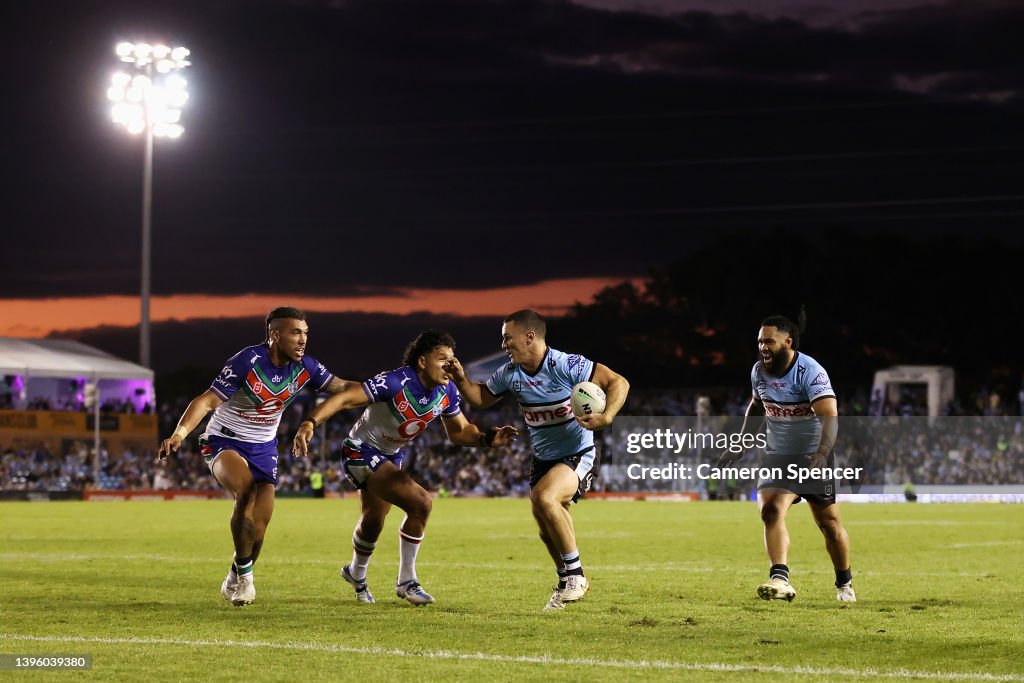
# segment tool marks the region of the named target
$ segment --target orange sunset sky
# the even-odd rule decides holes
[[[622,282],[622,278],[578,278],[546,281],[530,285],[480,290],[444,290],[410,289],[405,296],[322,297],[256,294],[233,296],[197,295],[154,296],[151,301],[151,318],[153,322],[188,319],[262,316],[271,308],[282,305],[292,305],[310,312],[343,312],[354,311],[401,314],[417,311],[428,311],[440,314],[503,316],[518,308],[533,308],[545,314],[556,315],[564,312],[575,302],[587,302],[602,288]],[[139,300],[137,296],[107,296],[99,297],[36,299],[0,299],[0,336],[36,338],[58,331],[97,327],[102,325],[135,326],[139,321]]]

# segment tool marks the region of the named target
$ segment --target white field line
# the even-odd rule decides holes
[[[0,553],[0,561],[29,561],[54,563],[102,560],[160,562],[183,564],[207,564],[218,565],[227,563],[224,558],[173,556],[154,554],[104,554],[100,553],[82,554],[54,553]],[[666,572],[711,573],[729,572],[753,574],[762,574],[764,570],[759,567],[711,566],[670,563],[645,563],[634,565],[614,565],[586,564],[587,571],[628,572]],[[913,572],[858,570],[854,576],[874,576],[887,577],[898,576],[968,578],[984,578],[997,576],[989,572]],[[461,569],[506,570],[519,562],[511,560],[507,563],[431,562],[419,561],[417,566]],[[341,566],[346,558],[336,559],[313,559],[269,558],[261,562],[261,566],[274,565],[316,565]],[[830,570],[810,569],[800,569],[800,575],[832,574]],[[375,566],[397,566],[397,562],[392,559],[381,559],[373,561]],[[539,566],[547,567],[546,563],[540,561]]]
[[[1024,544],[1024,540],[1003,540],[999,541],[982,542],[970,543],[964,543],[952,544],[945,547],[950,548],[965,548],[988,547],[1000,547],[1008,545],[1019,545]]]
[[[650,660],[615,660],[591,658],[564,658],[545,655],[508,655],[440,650],[406,650],[378,647],[359,647],[321,643],[213,640],[198,640],[155,638],[114,638],[67,636],[38,636],[0,633],[0,641],[132,645],[163,645],[191,647],[274,649],[374,656],[406,657],[441,660],[474,661],[604,668],[759,673],[843,677],[1023,682],[1024,674],[994,674],[982,672],[947,672],[898,669],[890,670],[866,668],[819,667],[733,664],[710,662],[685,662]]]

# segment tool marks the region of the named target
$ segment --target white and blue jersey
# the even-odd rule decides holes
[[[576,354],[567,354],[549,347],[536,373],[531,375],[519,365],[509,362],[497,370],[487,381],[485,386],[494,396],[499,397],[511,392],[519,403],[537,459],[546,461],[566,458],[594,450],[594,437],[591,431],[583,428],[576,420],[570,404],[571,388],[578,383],[592,380],[595,364],[584,356]]]
[[[766,418],[767,455],[799,456],[814,453],[819,446],[821,434],[821,421],[814,415],[812,404],[819,400],[836,396],[827,373],[821,364],[806,354],[796,352],[789,369],[782,377],[775,377],[766,373],[760,361],[756,362],[751,371],[751,379],[753,394],[764,406]]]
[[[380,373],[362,383],[363,390],[371,402],[351,429],[345,444],[355,451],[362,451],[364,446],[369,446],[386,455],[395,455],[400,448],[425,429],[435,419],[440,416],[451,418],[460,414],[460,395],[453,381],[427,390],[421,383],[415,371],[407,365],[394,370]]]

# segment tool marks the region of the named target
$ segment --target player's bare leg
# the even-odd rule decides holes
[[[564,464],[559,464],[548,471],[531,491],[531,501],[534,515],[542,531],[550,541],[549,550],[557,565],[560,557],[565,575],[565,587],[557,591],[563,602],[571,602],[581,599],[589,589],[589,584],[584,574],[577,549],[573,522],[569,507],[580,485],[579,479],[573,470]]]
[[[257,486],[246,462],[242,456],[234,451],[226,450],[219,453],[213,464],[212,472],[218,481],[234,498],[234,505],[230,524],[235,550],[235,561],[234,566],[237,573],[237,584],[233,590],[227,591],[227,579],[222,586],[222,594],[236,606],[250,605],[256,596],[252,578],[253,566],[252,552],[256,536],[256,525],[254,517],[254,510],[257,497]]]
[[[255,534],[252,546],[252,558],[254,563],[258,558],[261,551],[268,526],[274,510],[276,487],[268,482],[261,482],[256,484],[256,495],[253,510],[253,516],[255,527]]]
[[[855,602],[856,598],[852,585],[852,574],[850,568],[850,551],[848,534],[842,524],[838,504],[823,506],[808,501],[810,505],[815,521],[825,537],[826,548],[832,561],[836,576],[837,599],[843,602]]]
[[[357,601],[365,603],[376,602],[367,586],[366,577],[368,566],[377,541],[383,528],[386,517],[392,505],[381,498],[365,490],[359,490],[361,514],[353,534],[353,558],[351,563],[341,569],[341,576],[354,587]]]
[[[785,520],[790,507],[799,497],[795,494],[777,489],[764,489],[758,493],[759,509],[764,526],[764,543],[771,564],[769,581],[760,585],[757,590],[758,596],[765,600],[782,599],[790,601],[795,597],[795,591],[789,583],[789,572],[787,563],[790,540]]]
[[[534,516],[539,528],[539,535],[554,563],[558,577],[558,581],[556,585],[552,587],[552,595],[547,605],[544,610],[552,610],[563,609],[565,605],[561,597],[561,593],[564,589],[566,584],[566,576],[564,568],[564,564],[561,554],[554,544],[550,537],[546,528],[544,519],[538,515],[536,508],[534,508]]]
[[[390,462],[386,462],[367,478],[367,491],[404,511],[407,515],[399,529],[400,541],[400,565],[396,591],[397,595],[415,605],[431,604],[435,600],[422,589],[416,576],[415,563],[419,548],[432,507],[432,499],[429,493],[412,479],[409,475]]]

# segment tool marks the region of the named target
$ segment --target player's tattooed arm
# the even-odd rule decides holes
[[[827,465],[827,459],[834,447],[838,433],[838,406],[837,401],[833,396],[817,400],[812,403],[812,410],[821,422],[822,430],[818,450],[808,456],[811,467],[823,467]]]
[[[324,393],[337,394],[343,392],[351,387],[355,385],[359,385],[361,383],[334,377],[328,385],[323,390]]]

